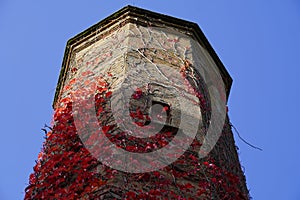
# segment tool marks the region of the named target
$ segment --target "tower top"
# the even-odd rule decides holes
[[[199,27],[196,23],[161,14],[147,10],[131,6],[126,6],[118,11],[92,26],[69,40],[67,43],[63,60],[61,69],[55,94],[53,104],[54,109],[59,98],[66,79],[66,75],[68,71],[69,64],[72,57],[77,52],[108,35],[118,29],[129,23],[133,23],[141,26],[164,27],[169,27],[174,29],[190,37],[198,42],[210,55],[217,66],[223,79],[227,96],[229,96],[230,90],[232,83],[232,79],[216,53]]]
[[[226,109],[226,105],[232,81],[230,76],[197,24],[131,6],[127,6],[119,11],[96,24],[69,40],[67,44],[53,104],[54,111],[53,120],[53,127],[48,133],[41,153],[30,177],[30,184],[26,189],[25,200],[55,197],[83,199],[158,199],[166,197],[173,199],[191,198],[208,199],[249,199],[245,178],[240,165]]]

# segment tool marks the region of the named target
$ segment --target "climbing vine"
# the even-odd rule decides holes
[[[128,151],[143,153],[162,148],[171,140],[176,133],[177,129],[166,128],[154,136],[146,139],[136,138],[120,131],[116,125],[111,123],[109,108],[109,103],[112,93],[108,79],[115,76],[111,73],[92,79],[96,81],[83,81],[85,77],[94,73],[86,71],[81,73],[80,78],[70,80],[64,89],[73,88],[73,92],[78,96],[87,97],[90,91],[97,91],[93,97],[95,101],[95,111],[104,135],[97,132],[89,133],[83,138],[84,144],[76,132],[79,127],[75,127],[72,110],[72,98],[66,97],[60,100],[59,105],[55,110],[53,118],[53,127],[46,135],[46,139],[33,171],[29,178],[29,184],[25,191],[25,199],[129,199],[221,199],[247,199],[239,187],[240,180],[238,176],[216,164],[213,158],[209,156],[204,159],[199,159],[196,153],[202,145],[196,138],[191,146],[177,161],[158,171],[143,173],[126,173],[111,168],[104,165],[91,155],[85,145],[91,148],[101,145],[101,137],[108,137],[118,148],[122,148]],[[152,117],[137,106],[136,110],[131,110],[130,115],[133,123],[142,126]],[[143,89],[139,88],[132,94],[132,100],[138,100],[143,98],[144,93]],[[84,90],[74,90],[76,84],[85,84]],[[82,121],[86,123],[90,120],[87,114]],[[165,106],[161,112],[168,111],[170,107]],[[98,149],[102,151],[110,151],[104,147]],[[202,104],[206,103],[199,94]]]
[[[211,119],[210,98],[203,78],[193,65],[197,63],[204,66],[210,62],[206,60],[207,53],[198,43],[187,38],[187,35],[174,33],[177,29],[171,30],[160,28],[138,26],[130,23],[132,27],[109,32],[106,38],[99,43],[91,39],[80,47],[78,52],[72,52],[73,56],[70,62],[57,98],[53,118],[53,124],[45,136],[45,141],[29,179],[29,184],[25,190],[25,200],[48,199],[66,200],[79,199],[123,199],[127,200],[146,199],[154,200],[159,199],[168,199],[185,200],[202,199],[239,200],[248,199],[247,189],[243,188],[243,176],[240,172],[240,166],[236,166],[238,159],[231,147],[226,144],[232,135],[228,120],[226,123],[221,136],[213,151],[204,158],[199,158],[198,154]],[[128,173],[108,166],[95,155],[107,154],[115,157],[115,164],[121,164],[122,155],[117,155],[112,149],[110,145],[128,152],[143,154],[151,153],[164,148],[175,140],[178,145],[186,143],[187,137],[177,137],[179,129],[174,121],[181,115],[180,110],[174,111],[178,103],[171,93],[171,88],[180,91],[180,95],[201,110],[202,124],[196,136],[187,150],[180,157],[178,152],[168,153],[167,158],[176,158],[175,161],[156,171],[140,173]],[[111,104],[117,88],[124,76],[131,76],[135,82],[141,83],[141,87],[135,88],[130,97],[129,103],[114,111]],[[148,137],[137,137],[144,134],[144,130],[155,130],[155,126],[163,124],[162,128],[155,134]],[[133,134],[121,128],[118,120],[127,121]],[[128,161],[138,168],[144,164],[133,157]],[[178,72],[183,81],[175,84],[177,76],[171,73]],[[80,120],[75,121],[76,111],[81,113]],[[91,109],[98,120],[95,124],[91,115]],[[153,166],[157,163],[153,160],[146,164]],[[118,98],[121,102],[123,93],[118,93]],[[112,144],[104,143],[107,137]],[[164,101],[169,94],[171,101]],[[124,110],[129,110],[128,115],[124,116]],[[143,82],[146,77],[151,83]],[[189,91],[183,91],[183,84]],[[158,157],[162,162],[166,162],[162,157]],[[171,87],[166,87],[167,83],[171,83]],[[197,60],[198,53],[202,60]],[[224,101],[227,96],[220,96]],[[87,51],[85,45],[90,45]],[[81,102],[79,107],[75,102]],[[130,84],[123,84],[130,88]]]

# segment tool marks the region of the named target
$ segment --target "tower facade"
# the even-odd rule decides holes
[[[53,104],[54,111],[53,128],[47,133],[45,142],[34,169],[34,173],[30,175],[30,183],[26,190],[25,199],[250,199],[238,157],[227,113],[226,105],[232,81],[230,76],[200,29],[197,24],[134,7],[128,6],[98,23],[68,41]]]

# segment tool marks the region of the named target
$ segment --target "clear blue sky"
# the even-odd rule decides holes
[[[259,200],[300,200],[300,168],[299,149],[300,133],[298,125],[300,124],[300,85],[299,81],[300,69],[300,0],[273,0],[267,1],[259,0],[243,1],[239,0],[223,1],[186,0],[182,1],[177,0],[125,0],[103,1],[97,0],[80,1],[70,0],[34,1],[0,0],[0,55],[1,69],[0,128],[1,138],[0,153],[1,157],[0,174],[0,200],[22,199],[24,195],[24,189],[28,182],[28,177],[31,172],[43,141],[43,133],[40,129],[51,120],[52,112],[51,106],[64,52],[65,44],[68,39],[128,4],[159,12],[198,23],[233,78],[234,82],[229,100],[229,113],[232,123],[237,127],[244,138],[251,143],[263,148],[262,152],[253,149],[245,144],[235,135],[236,141],[239,147],[240,158],[245,170],[248,187],[253,198]]]

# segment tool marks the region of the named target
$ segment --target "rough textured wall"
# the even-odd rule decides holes
[[[213,111],[221,113],[223,109],[218,107],[213,110],[212,105],[220,105],[226,101],[226,93],[216,91],[212,93],[209,87],[213,85],[215,90],[222,90],[223,85],[216,65],[206,50],[186,33],[181,32],[173,28],[163,27],[142,26],[131,23],[127,23],[99,40],[94,37],[75,47],[72,51],[65,82],[55,109],[53,130],[49,132],[42,152],[30,178],[30,184],[26,191],[25,199],[248,199],[248,193],[237,155],[228,119],[226,119],[221,136],[206,137],[214,116]],[[224,94],[217,96],[212,94]]]

